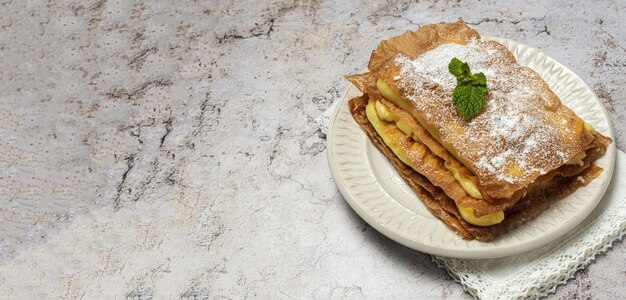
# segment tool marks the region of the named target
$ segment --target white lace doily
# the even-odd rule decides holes
[[[433,261],[440,267],[446,269],[453,279],[461,284],[465,291],[478,298],[491,299],[521,299],[541,297],[553,292],[559,284],[563,284],[574,275],[576,271],[585,267],[598,255],[610,248],[613,242],[621,238],[626,232],[626,187],[615,183],[626,182],[626,153],[617,150],[616,163],[612,181],[602,200],[585,221],[565,236],[541,248],[523,254],[496,259],[480,260],[470,260],[432,256]],[[324,134],[333,111],[340,101],[335,101],[331,107],[315,120]]]
[[[340,101],[334,101],[330,107],[326,110],[317,118],[315,120],[322,133],[325,135],[327,134],[328,125],[331,117],[337,106]]]

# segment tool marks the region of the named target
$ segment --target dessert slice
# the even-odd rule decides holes
[[[601,173],[602,169],[593,163],[574,176],[565,176],[561,174],[557,174],[531,191],[513,207],[503,212],[504,218],[495,212],[481,217],[477,217],[462,208],[459,203],[449,196],[450,186],[438,186],[427,177],[415,169],[419,162],[415,158],[420,157],[423,150],[419,147],[409,146],[399,147],[392,142],[384,140],[399,140],[405,143],[411,143],[408,136],[403,137],[392,129],[385,129],[379,135],[373,122],[367,117],[368,105],[371,114],[372,101],[367,94],[349,101],[350,110],[355,120],[362,128],[371,141],[390,161],[398,173],[415,192],[430,212],[449,226],[458,234],[466,239],[474,239],[485,242],[490,241],[499,234],[508,230],[518,223],[532,219],[552,203],[573,192],[578,188],[586,184]],[[435,171],[440,173],[446,170],[440,165]],[[388,122],[382,126],[394,126]],[[428,174],[432,179],[432,173],[424,172]],[[455,183],[447,182],[452,185]]]
[[[461,22],[447,24],[429,25],[382,42],[372,55],[368,72],[347,77],[367,96],[350,101],[351,113],[371,139],[391,161],[398,160],[422,177],[428,184],[419,184],[427,193],[415,188],[418,195],[440,200],[430,202],[429,209],[434,210],[432,203],[438,203],[440,209],[449,213],[445,218],[441,212],[436,215],[462,233],[476,232],[476,227],[482,227],[481,232],[470,236],[482,240],[492,238],[496,228],[507,228],[516,220],[527,219],[530,211],[537,212],[548,203],[571,192],[599,174],[601,169],[592,162],[603,154],[610,140],[595,131],[561,102],[539,75],[529,68],[518,65],[509,50],[495,42],[483,42],[475,31]],[[482,72],[487,78],[486,105],[479,114],[470,119],[462,118],[453,105],[452,96],[457,80],[448,70],[448,64],[454,57],[468,63],[474,72]],[[408,172],[400,172],[408,183],[407,176]],[[388,151],[383,151],[383,143]],[[493,234],[484,234],[485,230]]]

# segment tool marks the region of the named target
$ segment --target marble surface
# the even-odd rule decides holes
[[[208,1],[0,1],[0,137],[0,298],[129,298],[133,299],[312,298],[471,298],[425,255],[400,246],[369,227],[343,201],[330,175],[325,156],[325,142],[313,120],[347,88],[342,76],[363,69],[371,51],[379,40],[425,24],[462,18],[485,35],[506,37],[537,46],[578,73],[598,95],[611,116],[619,149],[626,150],[626,90],[623,72],[626,62],[625,2],[617,0],[574,4],[570,1],[512,1],[508,3],[464,1],[388,1],[384,4],[352,1]],[[620,240],[549,299],[626,299],[626,245]]]

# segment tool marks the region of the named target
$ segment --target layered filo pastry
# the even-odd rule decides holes
[[[603,170],[592,162],[604,154],[611,140],[596,131],[562,103],[541,77],[531,69],[517,64],[513,55],[505,46],[493,41],[483,41],[476,31],[459,21],[455,23],[430,25],[381,42],[370,58],[367,73],[346,76],[364,95],[349,101],[350,113],[372,142],[390,161],[408,185],[413,189],[429,211],[464,238],[488,241],[516,224],[533,218],[552,203],[570,194],[599,175]],[[484,105],[478,114],[470,118],[463,118],[454,106],[452,100],[457,78],[449,71],[449,64],[454,57],[468,64],[475,73],[482,72],[487,80]]]

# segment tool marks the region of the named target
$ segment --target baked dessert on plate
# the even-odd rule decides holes
[[[605,170],[594,162],[603,156],[612,140],[581,118],[563,103],[566,99],[560,99],[541,76],[531,68],[519,64],[514,55],[506,46],[495,41],[484,39],[473,29],[460,21],[453,23],[429,25],[381,42],[371,55],[367,72],[346,76],[363,94],[348,100],[349,112],[368,139],[389,161],[397,173],[419,198],[428,211],[463,239],[485,242],[497,240],[498,236],[535,217],[552,204],[590,183]]]

